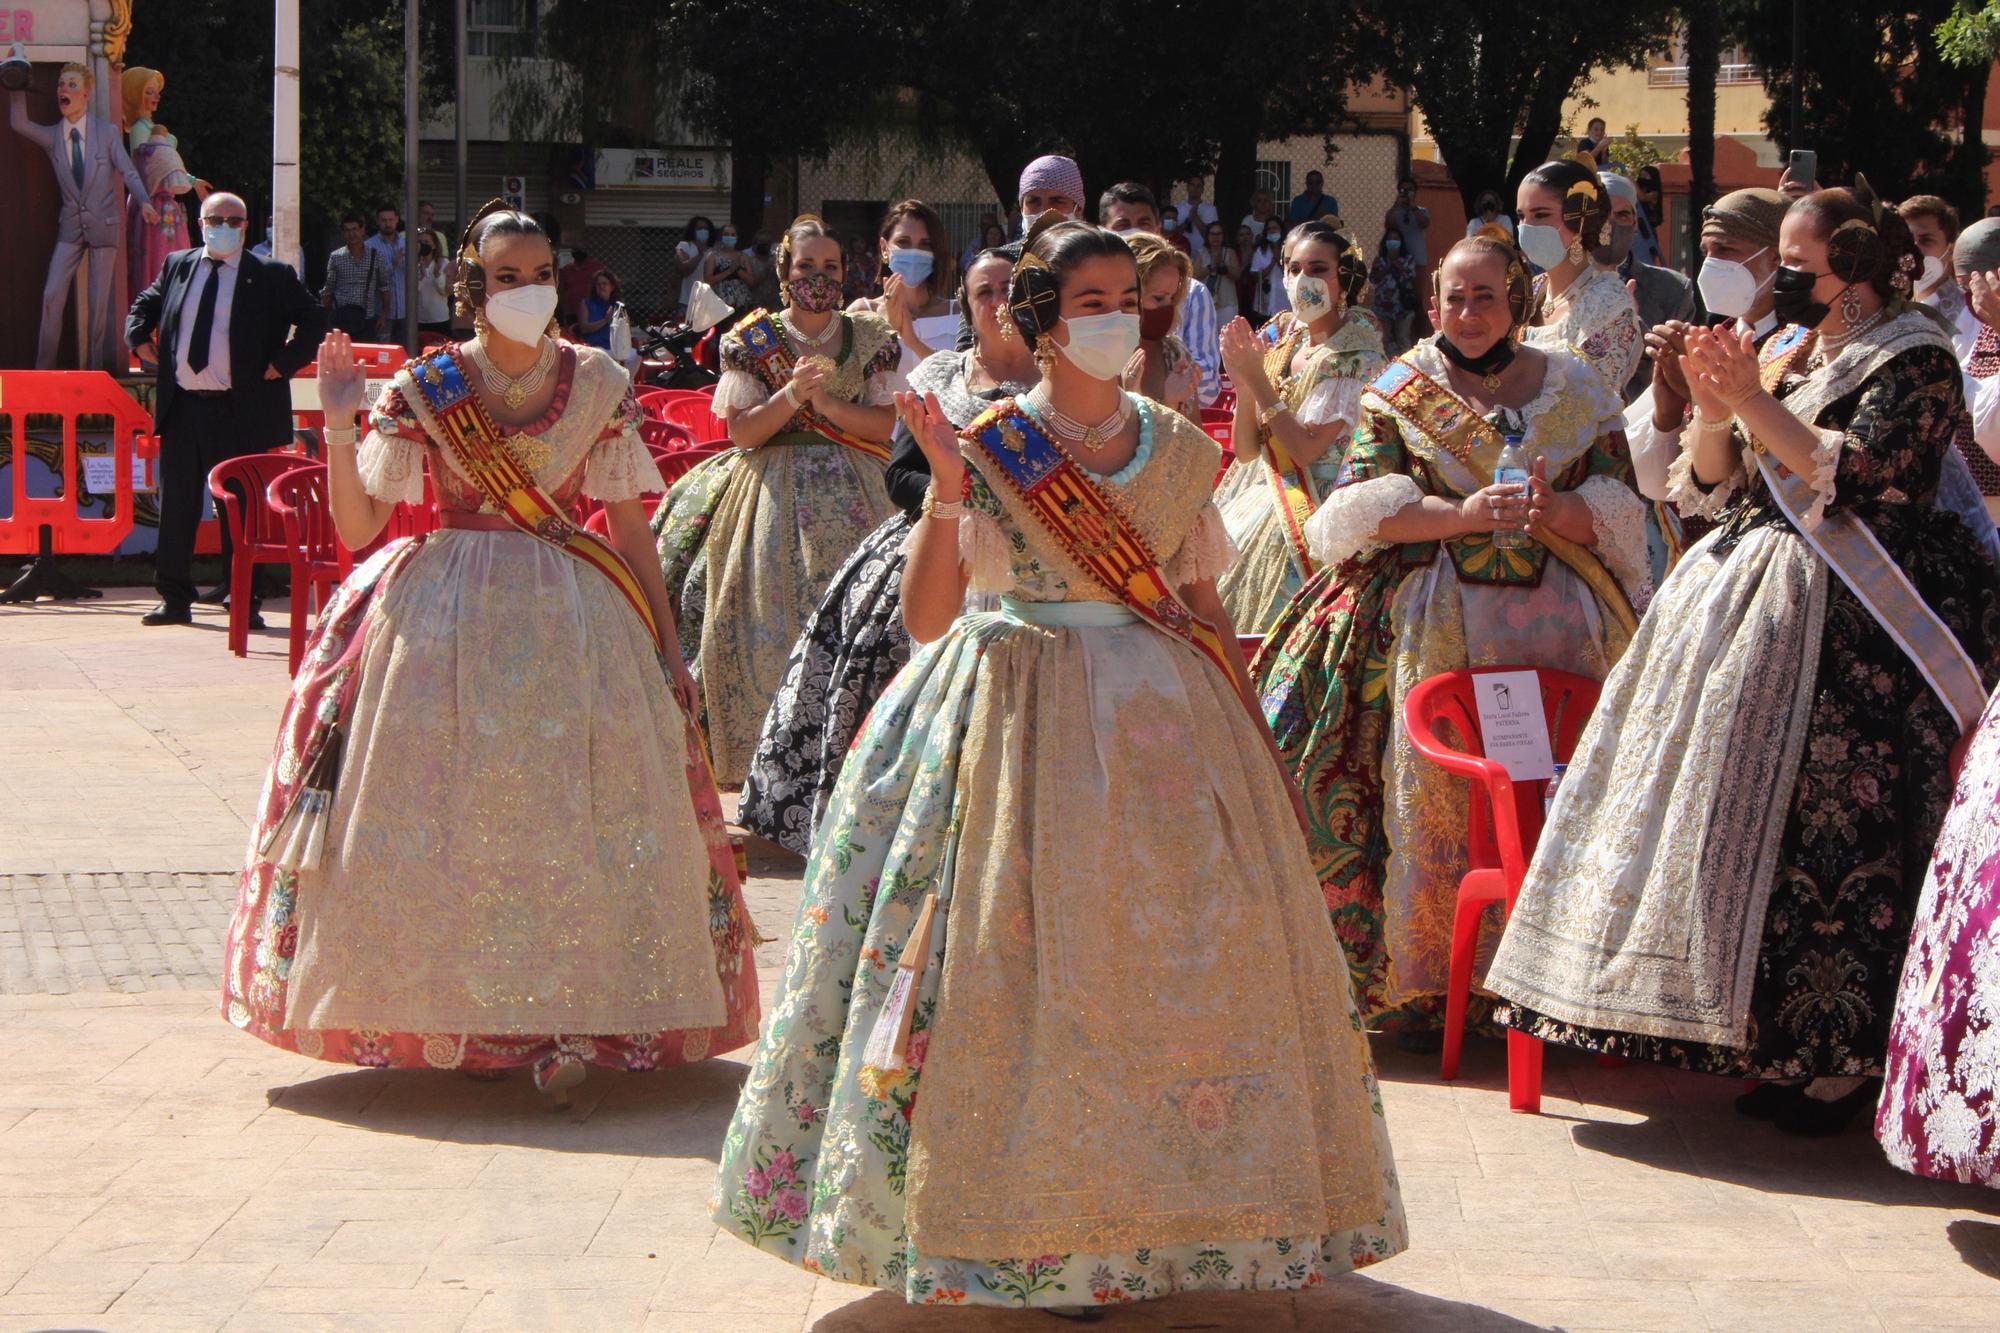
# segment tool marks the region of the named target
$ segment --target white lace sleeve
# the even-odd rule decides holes
[[[588,454],[582,487],[583,493],[608,504],[638,498],[644,493],[662,491],[664,484],[650,452],[632,427],[597,440]]]
[[[908,389],[907,370],[900,366],[895,370],[880,372],[868,377],[864,384],[861,400],[862,406],[882,406],[892,404],[896,391]]]
[[[371,497],[388,504],[404,503],[419,504],[423,502],[424,452],[422,445],[403,435],[371,428],[357,450],[357,467],[363,487]]]
[[[1642,610],[1651,597],[1652,589],[1645,523],[1647,506],[1624,482],[1610,476],[1597,476],[1586,479],[1574,492],[1589,507],[1596,544],[1594,550],[1625,591],[1635,610]]]
[[[1813,455],[1813,473],[1809,480],[1815,493],[1815,499],[1801,519],[1801,527],[1808,532],[1816,529],[1823,521],[1826,509],[1835,492],[1839,461],[1847,437],[1840,431],[1821,429],[1816,431],[1818,442]]]
[[[970,592],[995,595],[1009,593],[1015,585],[1010,545],[997,520],[984,513],[969,509],[960,521],[959,542],[961,560],[967,572]]]
[[[1663,431],[1656,429],[1653,418],[1654,408],[1652,391],[1650,387],[1625,410],[1623,422],[1637,487],[1641,494],[1652,500],[1668,500],[1669,474],[1674,460],[1679,454],[1683,430]]]
[[[1388,544],[1376,537],[1382,521],[1423,498],[1423,493],[1412,478],[1399,472],[1336,487],[1303,527],[1309,552],[1324,565],[1334,567],[1357,555],[1370,554]]]
[[[1302,426],[1315,427],[1342,421],[1352,424],[1359,418],[1362,383],[1357,379],[1346,377],[1333,377],[1320,381],[1293,415]]]
[[[1218,578],[1232,566],[1240,555],[1215,504],[1211,501],[1203,507],[1177,552],[1168,560],[1163,570],[1169,586],[1177,589],[1188,584]]]
[[[1740,460],[1730,474],[1710,490],[1703,490],[1693,475],[1691,444],[1698,432],[1684,432],[1681,438],[1682,448],[1669,465],[1666,499],[1683,513],[1708,518],[1717,516],[1733,497],[1747,486],[1749,464]]]
[[[716,415],[725,419],[735,414],[761,405],[770,398],[770,393],[763,383],[748,371],[730,369],[724,371],[714,390],[712,406]]]

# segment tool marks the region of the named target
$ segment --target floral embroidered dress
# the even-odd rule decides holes
[[[746,776],[767,711],[779,689],[792,648],[834,576],[864,539],[893,513],[884,482],[884,462],[815,431],[812,417],[803,408],[776,435],[754,450],[732,449],[698,466],[677,482],[653,520],[663,568],[690,668],[702,686],[704,722],[719,783],[738,787]],[[878,314],[837,313],[841,331],[820,349],[797,338],[785,313],[770,317],[800,356],[823,355],[836,363],[825,390],[844,401],[875,405],[891,403],[901,346],[891,327]],[[724,373],[715,390],[714,410],[724,418],[767,402],[772,391],[757,373],[755,357],[739,329],[721,342]]]
[[[195,184],[179,153],[177,139],[170,134],[150,135],[150,121],[142,122],[149,136],[141,139],[138,125],[133,128],[132,162],[149,191],[148,199],[130,198],[127,208],[127,253],[128,279],[132,293],[143,291],[158,277],[168,255],[191,245],[186,211],[179,197],[192,191]],[[141,210],[148,202],[155,209],[158,221],[147,223]]]
[[[1492,459],[1477,449],[1464,458],[1437,443],[1402,406],[1370,388],[1342,478],[1307,526],[1321,570],[1284,609],[1253,666],[1267,719],[1306,799],[1313,861],[1365,1015],[1428,1021],[1442,1010],[1457,886],[1465,870],[1468,784],[1418,757],[1398,721],[1405,699],[1415,685],[1440,672],[1495,665],[1549,666],[1601,679],[1630,638],[1630,605],[1646,588],[1640,501],[1631,492],[1618,401],[1592,369],[1571,353],[1549,350],[1542,389],[1525,408],[1488,417],[1500,430],[1521,430],[1529,457],[1542,457],[1554,488],[1577,493],[1590,507],[1597,544],[1572,567],[1540,544],[1505,550],[1486,535],[1386,546],[1376,536],[1381,521],[1427,494],[1458,501],[1491,483]],[[1432,339],[1398,358],[1442,387],[1448,368]]]
[[[1895,1007],[1884,1086],[1874,1129],[1891,1162],[1903,1169],[1941,1179],[2000,1187],[2000,816],[2000,695],[1994,696],[1972,740],[1917,909],[1914,928]]]
[[[2000,576],[1960,520],[1935,506],[1940,466],[1964,411],[1959,371],[1946,338],[1925,312],[1891,307],[1889,319],[1820,366],[1809,333],[1793,327],[1765,345],[1766,383],[1820,438],[1814,476],[1793,479],[1811,498],[1793,523],[1745,443],[1739,468],[1714,489],[1696,481],[1686,452],[1673,466],[1671,500],[1720,522],[1686,554],[1662,589],[1582,736],[1488,978],[1502,1021],[1546,1040],[1713,1073],[1762,1078],[1880,1075],[1915,906],[1950,790],[1946,758],[1959,724],[1895,639],[1832,569],[1808,535],[1855,521],[1963,649],[1974,689],[2000,675]]]
[[[421,538],[392,543],[345,580],[321,618],[294,686],[260,804],[226,952],[223,1009],[230,1022],[273,1044],[331,1062],[489,1069],[539,1062],[555,1054],[633,1070],[702,1059],[752,1039],[759,1015],[749,925],[717,799],[689,725],[667,687],[649,631],[605,574],[508,523],[434,441],[407,369],[376,405],[358,457],[363,486],[381,502],[421,502],[428,467],[446,527]],[[564,344],[554,402],[541,420],[504,436],[504,447],[559,504],[585,493],[609,502],[637,498],[655,479],[624,370],[601,351]],[[260,848],[300,786],[314,724],[339,714],[344,737],[323,852],[315,869],[282,870]]]
[[[910,641],[901,616],[900,590],[913,518],[901,510],[863,541],[833,579],[794,648],[750,763],[736,818],[745,828],[802,856],[806,855],[848,751],[864,718],[891,678],[910,657]],[[908,377],[912,391],[935,393],[948,420],[961,428],[1000,395],[980,396],[965,387],[971,352],[945,351],[924,359]],[[898,498],[913,508],[920,504],[926,471],[911,476],[917,494]],[[908,451],[921,466],[922,451],[899,446],[892,481]]]
[[[1282,521],[1270,465],[1262,458],[1232,462],[1215,497],[1241,559],[1217,584],[1238,634],[1263,634],[1316,568],[1306,570]],[[1292,313],[1281,313],[1266,324],[1260,334],[1270,347],[1265,360],[1266,372],[1302,426],[1358,421],[1361,391],[1386,364],[1380,328],[1369,315],[1351,308],[1348,318],[1324,343],[1312,344]],[[1338,441],[1311,464],[1288,470],[1288,481],[1303,486],[1309,503],[1319,504],[1337,482],[1346,452],[1345,442]]]
[[[1368,1049],[1279,774],[1229,680],[1191,649],[1142,621],[1080,569],[1008,488],[982,478],[983,447],[965,445],[974,480],[959,542],[975,590],[1004,593],[1001,612],[967,614],[895,677],[856,739],[815,842],[779,996],[724,1144],[712,1214],[728,1231],[812,1271],[930,1303],[1070,1305],[1132,1301],[1198,1288],[1294,1289],[1401,1250],[1407,1236]],[[1140,398],[1141,446],[1129,466],[1101,481],[1161,559],[1170,586],[1215,576],[1233,555],[1209,494],[1219,452],[1193,424]],[[937,919],[916,985],[907,1069],[886,1070],[862,1060],[926,894],[937,894]]]

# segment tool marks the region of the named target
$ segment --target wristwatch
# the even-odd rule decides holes
[[[1271,422],[1279,415],[1291,411],[1290,406],[1281,399],[1268,408],[1259,408],[1257,412],[1257,422],[1260,428],[1268,429]]]

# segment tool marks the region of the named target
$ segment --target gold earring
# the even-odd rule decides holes
[[[1568,262],[1573,266],[1582,267],[1585,259],[1585,252],[1579,236],[1572,240],[1568,248],[1567,255]]]
[[[1864,311],[1858,284],[1850,284],[1844,290],[1839,300],[1839,307],[1844,322],[1850,326],[1857,324],[1863,317]]]
[[[473,311],[473,320],[476,335],[483,338],[491,332],[491,326],[485,317],[483,306]]]

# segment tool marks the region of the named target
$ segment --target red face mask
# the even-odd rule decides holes
[[[1140,334],[1142,341],[1160,341],[1173,329],[1176,313],[1173,306],[1148,307],[1140,313]]]

